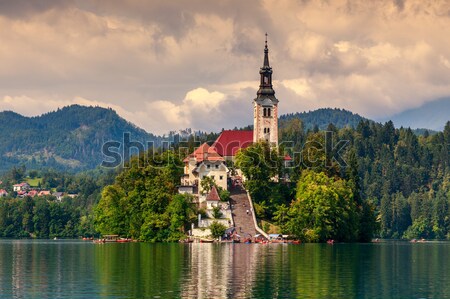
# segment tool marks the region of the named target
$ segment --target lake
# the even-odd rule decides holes
[[[203,298],[404,298],[450,298],[450,242],[435,242],[423,243],[391,242],[368,244],[310,244],[298,245],[276,244],[263,245],[255,244],[155,244],[139,243],[117,244],[94,244],[90,242],[61,240],[0,240],[0,298]]]

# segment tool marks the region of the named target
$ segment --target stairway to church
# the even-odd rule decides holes
[[[245,190],[240,186],[238,185],[230,189],[230,202],[232,206],[232,210],[233,218],[237,232],[243,238],[248,237],[248,233],[253,237],[257,233],[255,227],[251,211],[250,210],[250,204],[249,199]],[[247,210],[250,212],[247,214]]]

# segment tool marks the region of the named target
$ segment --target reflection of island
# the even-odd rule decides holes
[[[182,282],[181,291],[181,297],[186,298],[233,298],[250,297],[255,279],[259,246],[240,244],[208,244],[194,243],[189,245],[191,249],[189,259],[186,263],[186,268],[189,271]]]

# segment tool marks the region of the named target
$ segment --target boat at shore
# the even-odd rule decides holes
[[[104,235],[103,238],[93,240],[93,243],[97,244],[112,243],[125,243],[134,242],[134,240],[130,238],[120,238],[119,235]]]
[[[200,241],[198,242],[203,243],[212,243],[215,241],[211,239],[206,239],[202,238],[198,240]]]
[[[180,238],[179,243],[193,243],[194,240],[189,238],[185,239],[181,239]]]

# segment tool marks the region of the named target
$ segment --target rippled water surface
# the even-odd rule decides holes
[[[337,244],[333,245],[319,244],[292,245],[280,244],[265,245],[251,244],[150,244],[140,243],[99,245],[81,241],[0,240],[0,298],[198,298],[450,298],[450,242],[434,242],[419,244],[412,244],[404,242],[391,242],[371,244]]]

